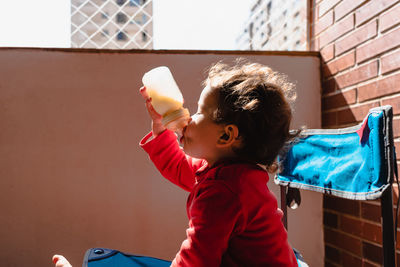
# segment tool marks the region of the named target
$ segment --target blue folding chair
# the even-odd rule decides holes
[[[286,207],[295,202],[300,203],[300,189],[305,189],[354,200],[368,200],[381,199],[383,247],[383,263],[385,267],[395,267],[395,234],[397,227],[397,215],[395,227],[393,221],[392,184],[395,173],[398,185],[396,158],[394,148],[392,124],[392,106],[383,106],[370,110],[363,122],[356,126],[339,129],[314,129],[304,130],[297,139],[286,150],[285,154],[279,156],[278,161],[281,169],[275,178],[275,182],[281,186],[281,207],[285,214],[284,223],[287,227]]]

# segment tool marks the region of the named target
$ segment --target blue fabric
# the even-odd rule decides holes
[[[103,248],[92,248],[87,251],[84,260],[83,267],[142,267],[166,267],[170,266],[172,262],[164,260],[151,257],[134,255],[127,254],[116,250],[107,249]],[[299,267],[307,266],[302,256],[298,251],[294,249],[294,251]],[[100,254],[95,253],[96,250],[100,250],[104,252]]]
[[[336,130],[305,130],[305,136],[300,138],[280,160],[282,171],[274,178],[279,184],[294,187],[313,190],[351,199],[365,200],[379,198],[384,190],[389,186],[390,180],[388,158],[388,145],[386,141],[390,138],[388,128],[392,120],[387,117],[388,107],[371,110],[363,123],[358,126]]]
[[[117,253],[110,257],[95,261],[91,261],[88,266],[93,267],[108,267],[112,266],[117,267],[121,266],[122,267],[150,267],[154,266],[161,267],[165,266],[166,267],[171,265],[171,262],[169,262],[149,257],[139,256],[128,256],[121,253]]]
[[[171,265],[171,262],[169,261],[151,257],[135,255],[128,254],[115,250],[108,249],[102,248],[92,248],[87,251],[85,257],[83,265],[85,267],[111,267],[109,266],[118,267],[166,267]],[[99,254],[94,252],[97,250],[105,251]]]

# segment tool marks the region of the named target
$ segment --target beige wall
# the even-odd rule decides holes
[[[150,122],[138,91],[143,73],[155,66],[166,65],[170,67],[185,97],[187,106],[193,113],[200,92],[205,68],[213,62],[223,59],[229,62],[239,56],[232,52],[171,52],[71,50],[25,49],[2,48],[0,52],[0,185],[0,261],[2,266],[51,266],[50,259],[54,253],[61,253],[70,258],[73,264],[80,265],[86,248],[95,247],[107,247],[134,253],[172,259],[184,238],[187,221],[185,207],[187,194],[161,177],[137,144],[149,130]],[[289,75],[292,81],[297,82],[298,98],[295,108],[295,127],[305,124],[312,129],[320,126],[320,92],[319,59],[315,54],[255,53],[242,53],[240,56],[266,64]],[[301,249],[310,264],[314,255],[323,255],[322,234],[321,195],[306,193],[303,197],[304,206],[289,215],[289,232],[294,247]]]

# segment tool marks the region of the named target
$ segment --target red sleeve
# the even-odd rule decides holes
[[[220,266],[223,254],[227,249],[230,236],[240,225],[239,220],[242,215],[239,197],[231,191],[223,182],[217,181],[210,181],[202,183],[200,189],[196,192],[195,197],[189,211],[190,216],[189,227],[187,230],[187,239],[183,242],[179,252],[175,258],[171,266],[194,266],[198,267],[207,266]]]
[[[140,146],[148,153],[150,158],[162,175],[173,183],[190,192],[195,184],[195,171],[205,164],[207,163],[204,160],[196,159],[186,155],[179,146],[175,133],[169,130],[165,130],[165,131],[153,139],[151,139],[152,133],[147,134],[140,142]]]

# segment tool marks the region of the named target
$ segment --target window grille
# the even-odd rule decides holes
[[[81,48],[131,49],[151,49],[153,46],[153,35],[152,0],[71,0],[71,46]]]

